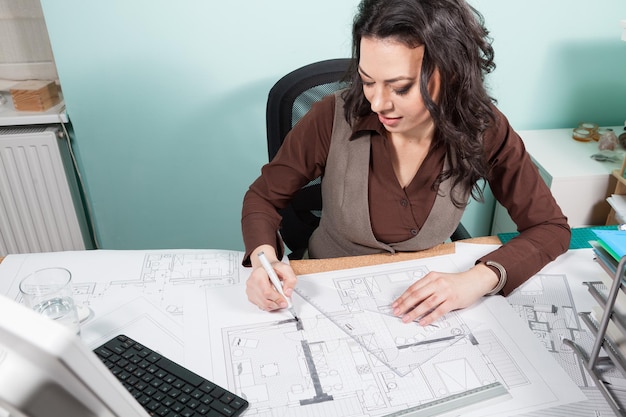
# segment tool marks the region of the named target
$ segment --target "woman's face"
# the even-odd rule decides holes
[[[379,119],[389,132],[406,134],[421,137],[422,132],[431,130],[432,120],[429,113],[423,103],[420,91],[419,80],[424,52],[424,46],[410,48],[404,44],[392,39],[380,39],[368,37],[362,37],[360,47],[359,73],[362,79],[364,95],[370,103],[372,111],[378,114]],[[431,96],[436,100],[439,90],[439,73],[435,71],[429,86]]]

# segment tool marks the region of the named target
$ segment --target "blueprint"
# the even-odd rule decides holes
[[[425,266],[412,263],[404,268],[397,268],[392,271],[385,270],[381,273],[360,272],[353,275],[333,274],[328,280],[323,280],[316,276],[300,276],[296,292],[300,296],[313,305],[339,328],[383,363],[400,376],[404,376],[450,346],[467,338],[470,332],[467,326],[455,311],[451,313],[431,326],[422,327],[416,323],[405,324],[391,313],[391,304],[410,284],[426,275],[428,270]]]
[[[123,251],[96,250],[14,255],[8,255],[0,265],[0,292],[20,301],[19,280],[31,272],[44,267],[64,267],[71,271],[76,304],[89,308],[91,316],[81,324],[81,338],[88,346],[96,347],[115,335],[125,333],[148,346],[155,347],[163,354],[182,363],[191,362],[189,367],[199,373],[206,374],[211,372],[204,361],[194,361],[185,341],[184,311],[186,295],[209,287],[238,285],[245,281],[249,272],[241,266],[243,253],[235,251],[211,250]]]
[[[337,324],[356,323],[353,318],[365,312],[370,318],[375,305],[385,314],[391,294],[429,270],[450,271],[459,269],[451,256],[303,276],[298,281],[308,288],[307,297],[333,311],[321,311],[298,294],[291,300],[301,321],[296,321],[287,311],[258,315],[235,286],[208,289],[191,303],[199,310],[215,310],[229,313],[209,315],[207,327],[198,326],[193,333],[199,338],[196,344],[210,344],[214,374],[245,395],[252,405],[246,415],[271,416],[314,416],[319,415],[382,416],[498,381],[504,384],[511,395],[510,399],[470,415],[513,415],[583,400],[584,396],[532,334],[502,297],[490,297],[470,308],[450,314],[436,323],[442,329],[434,339],[414,324],[401,324],[398,317],[390,328],[387,321],[373,321],[369,339],[365,340],[365,325],[357,323],[353,328],[361,334],[354,338]],[[406,355],[397,367],[387,356],[390,330],[397,330],[397,326],[405,326],[392,339],[396,346],[402,346],[413,353],[413,362]],[[453,342],[442,340],[442,330],[453,336]],[[336,298],[329,301],[329,288],[335,288]],[[376,300],[364,301],[375,292]],[[345,310],[341,319],[337,320],[341,307]]]
[[[587,289],[587,282],[598,282],[599,287],[606,275],[600,266],[588,261],[594,258],[591,250],[580,249],[564,255],[556,261],[549,265],[507,297],[508,301],[549,353],[554,358],[586,395],[588,401],[535,412],[527,415],[538,417],[548,417],[558,415],[575,417],[598,416],[611,416],[615,414],[598,390],[594,388],[594,383],[579,359],[569,347],[563,343],[563,339],[569,339],[581,347],[586,352],[591,352],[595,340],[593,335],[579,317],[579,313],[592,311],[597,304],[592,299]],[[621,373],[614,368],[607,368],[603,375],[604,380],[610,382],[614,393],[620,398],[626,398],[626,381]]]
[[[487,245],[459,245],[454,255],[300,277],[301,293],[292,299],[301,321],[295,321],[287,311],[263,312],[247,301],[244,285],[250,270],[241,266],[242,252],[215,250],[111,251],[89,251],[42,254],[9,255],[0,265],[0,291],[20,302],[17,287],[20,277],[45,266],[64,266],[72,272],[77,303],[88,307],[92,315],[82,324],[81,339],[92,348],[114,335],[123,332],[250,400],[251,405],[245,415],[264,416],[381,416],[498,381],[507,387],[511,398],[467,415],[516,415],[543,416],[543,410],[558,410],[547,415],[578,416],[567,410],[582,410],[597,393],[579,367],[575,375],[576,360],[559,360],[559,336],[585,338],[583,329],[574,317],[581,299],[585,308],[594,306],[585,289],[570,285],[568,297],[554,301],[552,292],[563,292],[556,287],[546,292],[546,298],[537,297],[538,289],[520,291],[512,306],[503,297],[489,297],[467,309],[452,313],[424,329],[414,323],[402,324],[388,313],[389,303],[402,289],[431,270],[452,272],[469,268],[477,257],[494,249]],[[566,284],[562,267],[555,263],[555,269],[543,271],[528,284],[540,281],[539,288]],[[555,306],[562,318],[545,323]],[[559,328],[560,336],[549,330]],[[581,390],[590,390],[586,398]]]

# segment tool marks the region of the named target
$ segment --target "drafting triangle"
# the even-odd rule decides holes
[[[391,314],[390,303],[398,289],[385,280],[384,276],[380,275],[376,277],[357,277],[337,279],[301,276],[295,291],[381,362],[401,376],[405,375],[432,358],[454,343],[463,338],[467,332],[467,328],[456,313],[450,313],[432,325],[424,327],[415,322],[403,323],[401,319]]]

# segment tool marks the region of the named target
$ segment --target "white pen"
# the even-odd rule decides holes
[[[269,262],[263,251],[260,251],[258,255],[262,265],[266,271],[273,285],[280,295],[284,297],[287,302],[287,307],[296,320],[298,319],[292,304],[289,298],[285,296],[282,288],[282,284],[273,268]]]

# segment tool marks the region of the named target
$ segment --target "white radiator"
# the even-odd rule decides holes
[[[15,253],[43,252],[88,249],[90,240],[84,210],[65,137],[60,132],[58,128],[47,126],[26,126],[18,127],[0,128],[0,256]]]

